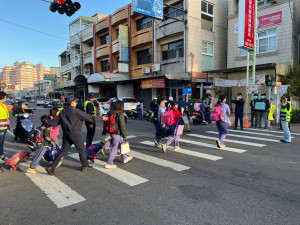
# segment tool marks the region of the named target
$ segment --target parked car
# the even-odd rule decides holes
[[[107,104],[109,104],[114,101],[114,99],[121,101],[125,102],[124,103],[124,109],[126,113],[132,112],[131,111],[136,109],[136,107],[137,103],[135,99],[131,97],[123,97],[121,98],[112,98],[108,100]]]

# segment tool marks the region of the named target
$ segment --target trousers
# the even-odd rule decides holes
[[[157,133],[161,128],[161,122],[160,121],[156,121],[158,122],[154,123],[154,125],[156,129],[156,134],[158,134]],[[157,135],[155,136],[155,140],[159,143],[161,142],[162,137],[161,136],[157,136]]]
[[[0,156],[4,154],[4,142],[7,130],[3,131],[0,131]]]
[[[117,155],[118,151],[120,151],[121,147],[122,142],[123,144],[123,139],[120,135],[114,134],[111,135],[111,141],[110,139],[111,145],[111,150],[108,159],[108,163],[109,165],[113,165],[113,163]],[[126,154],[122,154],[121,156],[123,161],[128,157]]]
[[[260,112],[259,111],[259,116],[258,127],[261,128],[262,126],[262,121],[264,121],[264,125],[266,129],[268,126],[268,112],[264,111]]]
[[[251,126],[257,127],[258,123],[258,112],[256,111],[251,111]]]
[[[85,122],[87,130],[86,141],[86,148],[88,148],[91,144],[92,146],[92,142],[95,134],[96,129],[96,125],[95,123],[91,123]],[[93,128],[90,128],[90,125],[93,125]]]
[[[181,136],[183,132],[184,125],[180,125],[176,126],[175,124],[175,129],[173,128],[171,128],[172,132],[172,137],[169,138],[166,144],[168,146],[174,142],[175,142],[175,147],[178,146],[179,148],[179,141]]]
[[[282,126],[284,133],[284,140],[288,142],[291,142],[291,135],[289,127],[289,122],[285,121],[281,121]]]
[[[224,144],[224,141],[227,136],[228,132],[228,126],[226,122],[222,121],[217,121],[216,124],[218,130],[219,136],[219,142],[220,140],[221,144]]]
[[[240,126],[242,130],[243,126],[243,112],[239,112],[237,113],[236,111],[235,116],[235,128],[237,128],[238,124],[238,119],[240,122]]]

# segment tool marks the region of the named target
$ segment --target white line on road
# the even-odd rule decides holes
[[[105,169],[104,167],[106,163],[100,160],[96,159],[94,161],[93,168],[108,175],[130,186],[134,186],[147,182],[148,180],[144,178],[129,172],[119,168],[111,169]],[[71,154],[67,156],[69,156],[79,161],[79,155],[77,154]]]
[[[176,152],[184,154],[193,156],[206,159],[210,160],[215,161],[222,159],[224,157],[220,157],[216,156],[203,153],[201,153],[197,152],[184,149],[180,148],[180,150],[178,151],[173,151]],[[155,147],[154,146],[153,142],[147,141],[143,141],[145,142],[141,142],[139,143],[146,145],[151,146]],[[171,149],[166,149],[169,150]]]
[[[7,130],[7,131],[10,135],[15,136],[10,130]]]
[[[92,144],[99,144],[100,142],[104,140],[105,139],[101,140],[97,140],[92,142]],[[127,136],[126,139],[131,139],[137,137],[133,135],[129,135],[131,136]],[[86,145],[86,142],[84,142],[84,145]]]
[[[257,129],[253,128],[247,128],[246,130],[260,131],[265,132],[278,133],[283,135],[283,131],[278,131],[266,129],[262,129],[258,128]],[[300,133],[292,133],[291,131],[291,135],[298,135],[299,137]]]
[[[226,139],[226,144],[227,142],[232,143],[242,144],[246,145],[258,147],[263,147],[267,145],[255,143],[249,142],[239,141],[228,139]],[[188,134],[188,136],[192,136],[205,139],[217,140],[217,138],[215,137],[202,135],[192,134]]]
[[[229,134],[226,136],[230,136],[239,138],[252,139],[265,141],[272,142],[281,142],[278,140],[265,138],[253,137],[241,135]],[[207,133],[218,134],[218,132],[210,131],[206,131]]]
[[[46,195],[58,208],[62,208],[65,207],[85,201],[86,199],[73,190],[68,186],[62,182],[57,178],[55,176],[51,176],[47,174],[43,167],[39,166],[37,168],[40,172],[36,174],[31,174],[26,172],[30,164],[30,162],[20,163],[20,169],[30,178],[32,182],[36,184]]]
[[[254,134],[254,135],[256,134],[262,136],[268,136],[278,138],[282,138],[282,136],[278,136],[271,134],[255,132],[242,130],[235,130],[231,129],[227,131],[232,132],[236,132],[248,134]],[[294,138],[293,136],[292,138]]]
[[[136,151],[131,151],[130,153],[134,158],[138,158],[138,159],[152,163],[160,166],[170,168],[176,171],[182,171],[190,169],[191,168],[180,164],[179,164],[162,159],[155,157],[140,153]]]

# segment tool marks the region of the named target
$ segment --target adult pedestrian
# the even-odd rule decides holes
[[[4,163],[8,160],[4,155],[4,142],[6,134],[8,128],[10,123],[9,118],[9,111],[13,110],[13,106],[11,105],[5,105],[4,102],[6,102],[7,98],[7,94],[5,92],[1,91],[0,92],[0,164]]]
[[[242,97],[242,93],[239,92],[237,95],[237,97],[233,98],[232,103],[236,104],[235,111],[235,125],[234,129],[237,130],[238,124],[238,120],[240,120],[240,129],[243,130],[243,116],[245,100]]]
[[[100,122],[102,118],[93,116],[94,115],[89,115],[76,108],[77,103],[78,99],[72,96],[68,96],[66,99],[66,106],[62,112],[55,118],[49,122],[50,127],[55,127],[61,125],[63,132],[63,140],[62,149],[59,153],[57,157],[54,161],[51,166],[46,168],[49,175],[54,175],[54,172],[62,158],[66,156],[70,149],[72,144],[74,144],[76,149],[79,153],[79,157],[82,164],[81,171],[84,172],[93,167],[88,164],[84,142],[81,136],[82,130],[82,121],[87,121],[93,123]]]
[[[253,98],[250,103],[251,111],[251,128],[257,128],[258,122],[258,112],[255,108],[255,105],[258,100],[258,95],[256,92],[253,97]]]
[[[85,100],[81,99],[77,102],[76,108],[81,110],[84,111],[85,111],[84,108],[84,101]]]
[[[150,109],[153,113],[158,107],[157,98],[156,96],[150,104]]]
[[[256,109],[258,110],[259,114],[258,128],[262,128],[262,121],[264,121],[264,128],[267,129],[268,125],[268,113],[270,106],[269,101],[270,100],[266,99],[266,95],[264,92],[261,96],[261,98],[256,104]]]
[[[137,106],[138,115],[138,119],[141,120],[143,120],[143,100],[140,100]]]
[[[228,132],[228,115],[229,117],[231,113],[228,104],[226,104],[226,98],[224,95],[220,95],[217,103],[216,106],[221,106],[222,110],[223,119],[215,122],[218,130],[219,136],[219,140],[216,141],[218,147],[221,148],[225,148],[224,140],[226,139]]]
[[[88,95],[88,99],[84,104],[84,110],[88,115],[97,116],[97,114],[96,107],[94,103],[95,99],[95,95],[93,93],[89,93]],[[86,142],[86,148],[87,148],[91,145],[95,134],[96,128],[96,123],[92,122],[85,121],[86,129],[87,129]]]
[[[280,122],[281,120],[282,127],[284,131],[284,139],[280,140],[283,143],[291,143],[291,136],[289,126],[290,121],[291,117],[292,106],[290,101],[288,101],[289,99],[287,95],[285,95],[282,97],[282,101],[280,107],[279,105],[280,111]]]
[[[161,100],[158,100],[158,105],[159,107],[157,113],[157,119],[154,119],[154,125],[156,129],[155,138],[155,142],[154,140],[155,145],[157,148],[161,148],[162,147],[161,143],[161,139],[162,139],[161,135],[159,135],[159,131],[161,131],[162,127],[162,123],[163,115],[165,111],[165,103],[163,99],[159,99]]]
[[[114,161],[117,155],[118,151],[120,151],[122,143],[126,142],[126,138],[127,134],[126,129],[124,115],[124,102],[118,101],[114,103],[113,108],[109,111],[108,116],[108,117],[114,114],[116,114],[116,119],[117,127],[116,131],[112,134],[111,135],[111,141],[110,139],[111,145],[111,150],[108,159],[107,163],[105,166],[106,169],[112,169],[117,167],[114,163]],[[125,164],[132,160],[133,157],[126,154],[121,154],[122,159]]]

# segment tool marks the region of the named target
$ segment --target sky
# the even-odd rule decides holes
[[[41,0],[0,0],[0,69],[5,66],[11,66],[16,61],[22,62],[27,61],[35,65],[42,62],[47,68],[52,67],[59,67],[59,62],[58,55],[64,51],[69,41],[69,31],[68,29],[69,23],[73,21],[80,16],[91,16],[97,13],[108,15],[112,14],[116,10],[132,2],[132,0],[77,0],[81,5],[81,9],[79,10],[71,17],[57,13],[52,13],[49,9],[50,4]],[[24,26],[34,30],[32,30],[27,29],[20,26]],[[40,32],[33,31],[36,30]]]

